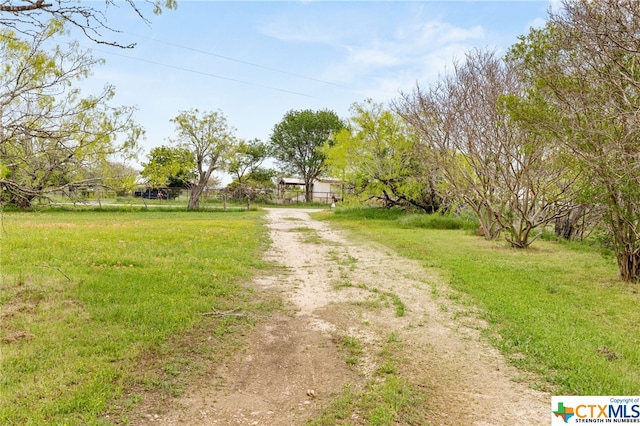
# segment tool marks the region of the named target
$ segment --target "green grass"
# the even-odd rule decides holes
[[[356,337],[351,336],[347,336],[343,339],[342,346],[346,350],[347,354],[346,362],[349,366],[353,366],[357,365],[359,361],[359,357],[362,353],[362,347],[359,341]]]
[[[398,218],[399,225],[404,228],[416,228],[439,229],[461,229],[476,230],[479,225],[477,220],[464,219],[456,216],[435,214],[408,214]]]
[[[466,299],[478,307],[490,325],[485,334],[515,365],[538,374],[545,381],[541,384],[557,393],[583,395],[614,395],[637,394],[640,390],[640,297],[638,285],[620,282],[616,265],[611,257],[604,257],[595,249],[538,240],[529,250],[514,250],[503,241],[490,242],[462,230],[442,230],[419,228],[406,228],[393,214],[383,220],[371,219],[372,213],[351,213],[337,214],[323,213],[316,216],[334,221],[351,230],[366,240],[373,240],[387,245],[402,255],[421,261],[426,267],[437,268],[446,282]]]
[[[102,414],[117,411],[121,422],[126,423],[126,408],[114,408],[116,403],[134,405],[141,396],[128,393],[140,383],[149,389],[162,388],[174,395],[180,392],[178,377],[198,368],[187,359],[194,353],[204,359],[215,357],[216,345],[189,345],[176,349],[179,336],[197,331],[208,334],[209,338],[222,339],[247,319],[236,317],[217,319],[202,315],[215,309],[219,312],[241,307],[244,313],[268,309],[268,303],[256,300],[242,284],[256,269],[264,266],[258,259],[266,241],[260,213],[172,213],[151,211],[133,212],[104,211],[70,212],[52,211],[25,213],[5,212],[2,219],[0,313],[1,364],[0,391],[0,425],[39,425],[56,424],[77,425],[110,424]]]

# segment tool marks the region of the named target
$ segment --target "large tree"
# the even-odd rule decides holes
[[[332,146],[327,146],[325,151],[330,172],[347,182],[353,187],[355,195],[364,200],[373,198],[381,200],[389,207],[396,206],[417,208],[432,214],[439,208],[440,199],[437,193],[437,174],[430,157],[430,152],[424,152],[415,131],[398,115],[381,105],[369,99],[364,102],[352,104],[350,111],[349,126],[338,133]]]
[[[521,120],[530,127],[555,135],[555,140],[571,154],[571,160],[587,184],[586,191],[591,201],[602,204],[606,209],[604,219],[609,229],[622,279],[640,283],[640,170],[637,166],[640,155],[640,54],[640,4],[635,0],[563,1],[561,10],[551,14],[545,28],[533,30],[511,49],[509,56],[533,87],[522,99],[519,107]]]
[[[133,44],[124,45],[108,39],[104,36],[105,32],[113,34],[119,31],[108,24],[108,12],[110,8],[120,8],[120,2],[115,0],[104,0],[101,7],[97,7],[98,2],[73,0],[0,0],[0,27],[33,36],[44,31],[52,20],[69,27],[74,27],[83,32],[86,37],[98,43],[112,45],[120,47],[133,47]],[[163,8],[174,9],[177,5],[177,0],[146,0],[139,2],[132,0],[126,0],[122,2],[128,5],[134,13],[146,23],[150,22],[146,16],[151,13],[160,14]]]
[[[321,148],[328,142],[332,140],[333,136],[346,126],[333,111],[325,110],[314,111],[310,110],[288,111],[281,121],[275,125],[270,140],[273,156],[285,171],[299,175],[303,179],[305,186],[305,200],[308,202],[312,200],[312,185],[314,180],[325,172],[325,155]]]
[[[197,174],[197,180],[192,186],[188,206],[188,210],[195,210],[199,208],[200,197],[209,183],[212,173],[223,166],[223,161],[234,140],[234,129],[229,126],[226,118],[220,111],[206,112],[201,112],[197,109],[192,109],[188,111],[183,111],[171,121],[176,125],[177,138],[176,142],[182,147],[192,152],[195,159]]]
[[[118,154],[128,155],[135,153],[137,141],[143,133],[133,120],[133,109],[125,107],[114,108],[108,104],[114,94],[113,88],[108,86],[98,96],[84,96],[72,83],[89,75],[92,66],[98,62],[75,44],[71,44],[66,51],[56,48],[45,47],[46,42],[61,31],[61,25],[54,23],[46,31],[37,34],[30,40],[19,40],[13,31],[0,30],[0,150],[0,183],[2,190],[1,199],[25,208],[30,206],[34,199],[74,186],[100,183],[100,179],[87,172],[99,168],[100,163],[114,160]]]

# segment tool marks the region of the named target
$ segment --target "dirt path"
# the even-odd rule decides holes
[[[376,367],[376,354],[392,332],[402,343],[403,356],[410,361],[400,373],[427,390],[428,400],[424,409],[430,425],[526,425],[549,424],[550,396],[527,387],[518,371],[507,365],[499,353],[479,338],[480,323],[471,315],[453,320],[455,307],[444,297],[434,298],[433,293],[447,291],[436,275],[424,269],[416,262],[401,258],[383,247],[370,243],[347,240],[344,233],[331,229],[328,224],[310,219],[306,210],[270,209],[268,215],[272,247],[265,257],[283,266],[277,275],[261,278],[255,282],[256,288],[281,291],[284,297],[294,308],[291,315],[281,315],[255,329],[247,349],[217,371],[215,383],[193,389],[162,415],[149,416],[141,424],[172,425],[300,425],[326,407],[345,385],[359,386],[370,378]],[[363,345],[362,361],[354,368],[349,368],[337,343],[346,336],[356,337]],[[393,305],[381,303],[380,294],[396,294],[406,306],[405,316],[397,317]],[[354,414],[353,424],[366,424]],[[309,389],[314,389],[316,397],[306,395]]]

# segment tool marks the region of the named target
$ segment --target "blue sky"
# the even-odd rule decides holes
[[[203,111],[221,110],[239,138],[268,140],[273,127],[290,110],[313,109],[329,109],[348,119],[350,104],[368,99],[385,102],[397,97],[400,91],[410,91],[418,84],[426,86],[451,67],[454,60],[473,48],[492,48],[502,53],[532,26],[543,25],[550,0],[528,1],[335,1],[179,1],[177,10],[165,12],[159,16],[149,15],[151,24],[147,25],[133,14],[126,4],[108,10],[109,25],[124,31],[120,34],[106,36],[125,43],[137,43],[134,49],[126,50],[94,44],[83,38],[81,46],[93,48],[94,57],[103,57],[107,63],[94,69],[94,74],[84,85],[87,90],[96,90],[110,82],[116,89],[115,105],[137,105],[136,119],[147,131],[142,160],[151,148],[168,143],[167,138],[174,136],[174,125],[168,121],[182,110],[197,108]]]

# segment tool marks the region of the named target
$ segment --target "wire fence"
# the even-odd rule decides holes
[[[93,188],[77,188],[73,190],[61,191],[54,194],[52,198],[56,200],[70,199],[76,202],[99,202],[111,200],[135,200],[157,202],[188,202],[191,195],[191,189],[185,188],[138,188],[132,191],[117,191],[106,188],[95,187]],[[260,201],[281,204],[302,204],[306,202],[304,192],[296,191],[263,191],[239,196],[219,188],[206,188],[200,196],[200,200],[206,202],[246,201],[248,197],[252,201]],[[311,202],[331,204],[335,202],[340,198],[334,191],[319,192],[312,192]]]

